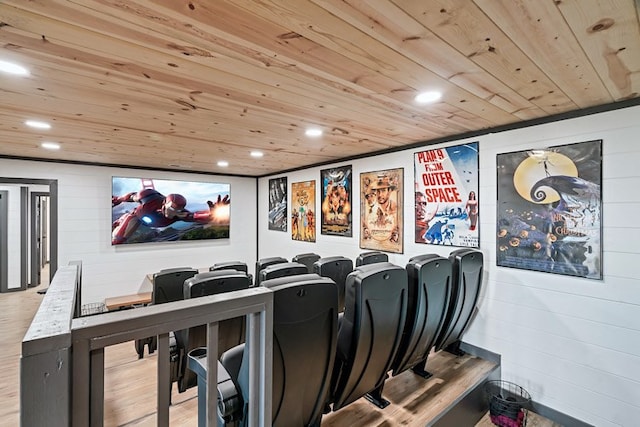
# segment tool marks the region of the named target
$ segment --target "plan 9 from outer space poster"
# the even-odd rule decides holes
[[[478,161],[478,142],[418,152],[414,155],[415,189],[415,243],[422,243],[477,248],[479,244]]]
[[[498,193],[497,216],[497,265],[602,280],[601,211],[601,182],[602,140],[595,140],[574,144],[502,154],[497,155],[497,181]]]

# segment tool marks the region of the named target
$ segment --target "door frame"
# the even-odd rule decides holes
[[[49,192],[30,192],[30,237],[29,241],[30,253],[30,276],[29,287],[35,287],[40,285],[41,280],[39,280],[43,265],[41,261],[41,245],[37,245],[37,240],[43,231],[41,227],[42,221],[41,215],[42,211],[38,203],[42,203],[42,197],[47,196],[51,197]]]
[[[50,258],[49,269],[50,283],[53,278],[58,268],[58,180],[52,179],[18,178],[0,177],[0,184],[31,185],[49,185],[49,195],[50,199],[49,206],[49,252]],[[0,288],[0,292],[4,291]]]
[[[8,259],[8,235],[7,237],[8,229],[8,190],[0,190],[0,292],[8,292],[8,265],[7,267]]]

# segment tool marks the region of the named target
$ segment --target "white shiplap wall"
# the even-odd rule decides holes
[[[553,409],[599,427],[636,426],[640,424],[640,223],[637,219],[640,207],[640,106],[442,144],[444,146],[474,141],[480,143],[480,243],[485,259],[485,274],[479,314],[464,338],[467,342],[502,355],[502,374],[504,379],[520,384],[531,393],[534,400]],[[600,281],[499,267],[495,264],[496,180],[496,154],[585,141],[603,139],[603,262],[604,280]],[[289,259],[299,253],[314,252],[322,256],[342,255],[355,259],[363,250],[358,248],[359,201],[353,199],[354,237],[348,238],[318,234],[316,243],[292,241],[289,233],[270,231],[267,225],[268,197],[268,179],[282,175],[259,180],[258,257],[283,256]],[[404,206],[405,210],[404,254],[389,254],[390,261],[403,266],[411,256],[430,252],[449,255],[449,248],[413,243],[413,154],[418,148],[334,165],[353,164],[354,195],[359,194],[359,174],[366,171],[403,167],[405,180]],[[319,171],[329,165],[286,174],[290,191],[292,182],[314,180],[319,183]],[[320,192],[317,186],[316,209],[320,206]]]
[[[0,190],[7,191],[7,201],[8,211],[7,220],[8,224],[7,237],[7,285],[8,289],[19,289],[21,286],[20,255],[21,251],[20,220],[21,194],[19,185],[4,185],[0,183]]]
[[[83,304],[101,302],[107,297],[151,290],[144,280],[146,274],[155,272],[163,268],[188,266],[197,267],[207,267],[217,262],[239,260],[254,265],[256,257],[256,179],[250,178],[135,170],[128,169],[0,159],[0,168],[2,177],[53,179],[58,180],[58,265],[64,265],[73,260],[83,260]],[[211,240],[192,242],[173,242],[119,246],[111,246],[111,188],[112,176],[150,177],[158,179],[229,183],[231,187],[231,227],[229,239]]]

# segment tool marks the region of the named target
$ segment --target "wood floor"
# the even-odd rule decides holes
[[[388,381],[385,387],[384,395],[392,404],[383,411],[362,399],[337,412],[328,414],[323,419],[322,427],[363,427],[400,425],[422,427],[449,402],[460,389],[482,378],[494,366],[489,362],[469,356],[457,357],[441,351],[429,359],[428,369],[436,375],[426,381],[407,371]],[[155,426],[156,386],[155,382],[157,353],[138,359],[132,341],[107,348],[105,354],[105,426]],[[35,292],[45,285],[22,292],[0,294],[0,338],[3,350],[0,354],[3,377],[0,386],[0,426],[14,427],[19,425],[19,364],[21,349],[20,344],[26,330],[43,297]],[[170,412],[172,426],[197,426],[197,396],[195,388],[179,394],[174,387]],[[527,425],[537,427],[561,427],[531,414]],[[476,427],[490,427],[492,422],[486,417],[478,423]]]

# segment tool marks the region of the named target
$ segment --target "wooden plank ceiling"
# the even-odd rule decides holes
[[[17,62],[31,71],[22,77],[0,74],[0,155],[256,176],[402,146],[634,98],[640,93],[640,34],[638,16],[640,2],[630,0],[120,0],[3,0],[0,5],[0,60]],[[442,98],[432,105],[418,105],[413,97],[425,90],[441,90]],[[51,122],[50,130],[31,130],[23,124],[28,118]],[[319,138],[305,137],[304,130],[312,125],[325,131]],[[56,141],[62,146],[57,152],[40,148],[42,141]],[[264,151],[262,159],[249,157],[252,150]],[[217,166],[219,159],[229,161],[227,169]]]

